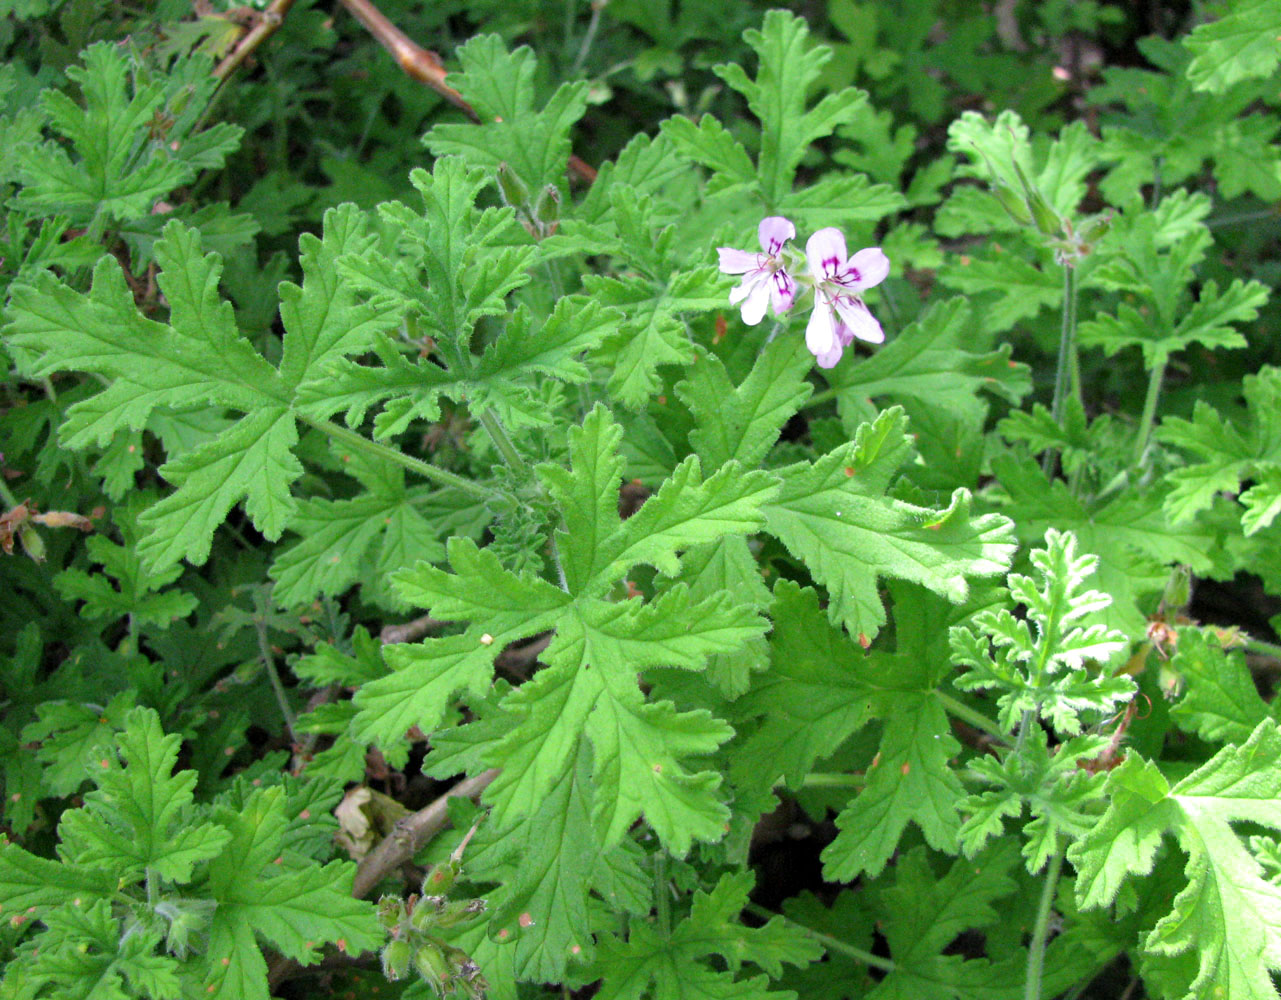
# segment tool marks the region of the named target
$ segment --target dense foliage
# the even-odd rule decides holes
[[[1277,330],[1281,5],[1269,0],[1163,5],[826,0],[792,13],[752,3],[498,0],[453,3],[369,2],[0,0],[0,187],[4,196],[0,553],[0,998],[522,997],[1047,1000],[1052,997],[1276,1000],[1281,969],[1281,732],[1273,689],[1281,656],[1281,358]]]

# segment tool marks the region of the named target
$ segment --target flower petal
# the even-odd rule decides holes
[[[847,258],[846,242],[842,232],[834,227],[828,227],[815,232],[806,243],[806,254],[811,274],[818,280],[832,279],[842,270]]]
[[[739,274],[758,268],[760,264],[760,254],[731,248],[722,247],[717,249],[719,257],[719,270],[726,274]]]
[[[853,337],[871,343],[883,343],[884,333],[879,323],[873,316],[862,301],[852,296],[838,296],[835,301],[835,306],[841,320]]]
[[[776,316],[788,311],[794,303],[796,288],[795,282],[785,270],[780,269],[771,276],[770,283],[770,298],[773,309]]]
[[[754,284],[742,303],[741,310],[742,321],[747,325],[752,326],[757,324],[764,318],[770,298],[770,282],[766,280]]]
[[[776,256],[782,248],[783,244],[795,237],[795,227],[787,218],[774,216],[764,218],[758,226],[758,236],[762,249],[771,256]]]
[[[806,332],[806,346],[817,357],[827,354],[840,345],[835,333],[836,322],[830,305],[823,300],[817,301],[809,319]]]
[[[829,369],[835,366],[839,362],[844,350],[844,346],[838,341],[831,351],[816,355],[816,362],[819,368]]]
[[[874,287],[882,282],[888,275],[890,267],[889,259],[880,248],[866,248],[857,252],[848,262],[846,269],[854,280],[847,282],[845,286],[859,289]]]

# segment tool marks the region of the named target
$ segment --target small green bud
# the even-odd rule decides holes
[[[486,903],[485,899],[473,899],[451,901],[445,904],[436,915],[436,926],[443,928],[451,927],[467,923],[486,910]]]
[[[421,888],[424,895],[442,895],[447,894],[456,882],[461,870],[461,863],[451,858],[434,866],[424,877]]]
[[[422,944],[414,954],[414,965],[428,986],[438,996],[443,994],[452,977],[450,965],[438,944],[430,943]]]
[[[436,926],[439,915],[447,903],[446,897],[425,895],[414,905],[409,917],[411,926],[420,931],[427,931]]]
[[[43,538],[37,530],[30,524],[21,524],[18,533],[20,542],[26,554],[34,561],[38,563],[44,561],[46,557],[46,547]]]
[[[403,940],[392,940],[384,948],[381,955],[382,968],[385,976],[389,981],[394,982],[401,980],[407,974],[411,957],[411,948],[408,942]]]
[[[1110,214],[1102,214],[1086,220],[1082,225],[1079,238],[1082,243],[1088,246],[1092,246],[1105,236],[1111,227],[1112,218]]]
[[[1045,236],[1057,236],[1063,233],[1063,221],[1052,208],[1037,188],[1030,183],[1016,160],[1013,166],[1023,188],[1027,206],[1039,231]]]
[[[1012,219],[1020,225],[1026,225],[1032,222],[1031,215],[1024,200],[1011,188],[999,181],[994,181],[991,192]]]
[[[541,192],[534,211],[535,217],[543,226],[549,227],[557,222],[560,216],[561,196],[558,188],[554,185],[548,183]]]
[[[496,173],[499,190],[504,203],[515,208],[523,208],[529,204],[529,193],[528,189],[521,179],[513,173],[506,163],[500,163]]]
[[[405,916],[405,907],[401,900],[393,896],[384,896],[379,899],[377,910],[377,915],[380,922],[386,930],[391,931],[399,925]]]

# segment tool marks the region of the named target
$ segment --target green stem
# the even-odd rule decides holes
[[[1148,444],[1155,418],[1158,401],[1166,368],[1166,363],[1163,359],[1151,371],[1131,464],[1137,467],[1142,460]]]
[[[1006,736],[997,724],[978,711],[966,705],[954,697],[936,689],[934,694],[946,712],[956,717],[991,736],[998,741],[1005,742]]]
[[[866,776],[861,774],[829,773],[818,772],[806,775],[802,782],[802,788],[861,788],[866,786],[867,780]]]
[[[477,414],[480,422],[501,454],[508,465],[523,478],[527,480],[530,475],[530,470],[528,465],[515,447],[496,414],[492,409],[487,409]]]
[[[4,504],[6,508],[10,510],[18,506],[18,502],[15,496],[10,490],[2,477],[0,477],[0,499]]]
[[[1024,1000],[1042,1000],[1042,977],[1044,965],[1045,951],[1049,928],[1049,921],[1063,860],[1063,850],[1059,849],[1052,857],[1045,875],[1045,880],[1038,908],[1029,950],[1025,983]]]
[[[812,395],[802,404],[801,409],[809,409],[823,404],[836,398],[836,390],[833,388],[828,388]]]
[[[1246,638],[1244,648],[1248,651],[1267,656],[1281,661],[1281,645],[1276,644],[1253,638]]]
[[[591,14],[588,26],[580,47],[569,74],[570,78],[575,77],[581,70],[586,61],[595,39],[598,30],[604,3],[600,0],[594,0],[591,4]]]
[[[654,856],[655,882],[655,898],[657,921],[657,928],[661,937],[665,940],[671,936],[671,903],[668,876],[667,855],[660,849]]]
[[[1055,423],[1061,428],[1065,426],[1064,418],[1069,389],[1079,404],[1081,400],[1079,365],[1076,348],[1076,300],[1077,296],[1075,269],[1065,264],[1063,294],[1064,301],[1053,399],[1051,412]],[[1052,449],[1044,456],[1042,468],[1047,477],[1052,475],[1058,451]]]
[[[303,421],[331,438],[352,448],[397,464],[441,485],[455,488],[481,499],[489,499],[493,493],[482,485],[403,453],[398,450],[369,439],[341,425],[329,421],[300,417]]]
[[[750,903],[744,909],[767,921],[777,917],[791,925],[808,937],[821,943],[828,949],[839,953],[871,967],[890,973],[897,971],[897,967],[893,961],[881,957],[800,923],[785,915],[774,913],[758,905]]]
[[[296,726],[296,718],[288,702],[286,693],[275,664],[267,633],[266,615],[268,610],[267,603],[270,598],[260,598],[261,603],[253,619],[261,658],[269,677],[274,694],[281,711],[292,743],[297,743]]]

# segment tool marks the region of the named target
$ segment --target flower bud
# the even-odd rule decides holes
[[[534,211],[535,217],[543,226],[549,227],[558,221],[560,216],[561,196],[558,188],[554,185],[548,183],[541,192]]]
[[[999,181],[994,181],[990,191],[1012,219],[1020,225],[1026,225],[1032,222],[1031,215],[1024,200],[1011,188]]]
[[[21,544],[26,554],[35,562],[43,562],[46,557],[46,548],[44,540],[37,530],[31,524],[23,524],[19,527],[18,536]]]
[[[1022,186],[1027,206],[1038,229],[1043,235],[1050,236],[1061,235],[1063,231],[1063,220],[1052,208],[1038,189],[1030,183],[1016,160],[1013,165]]]
[[[529,199],[529,193],[528,189],[521,179],[504,163],[499,164],[496,174],[498,186],[504,203],[515,208],[522,208],[528,205]]]
[[[452,976],[450,966],[439,946],[429,942],[420,946],[414,955],[414,964],[420,975],[435,995],[442,996]]]
[[[379,901],[377,908],[377,916],[379,921],[386,930],[391,931],[400,924],[405,915],[405,909],[402,901],[394,896],[383,896]]]
[[[385,977],[392,982],[400,981],[407,974],[411,956],[411,949],[409,943],[403,940],[392,940],[384,948],[381,955],[382,966]]]
[[[473,899],[451,901],[445,904],[436,915],[436,926],[445,928],[467,923],[486,910],[486,903],[485,899]]]
[[[452,858],[434,866],[424,878],[421,887],[424,895],[446,895],[454,885],[461,870],[461,864]]]

